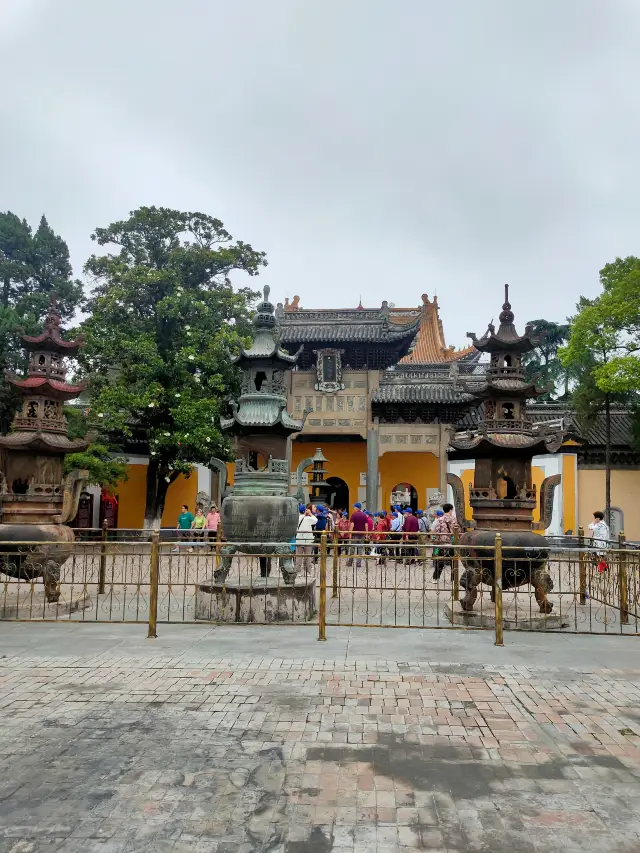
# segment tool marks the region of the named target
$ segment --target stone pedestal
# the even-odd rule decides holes
[[[316,582],[314,578],[298,577],[293,584],[285,584],[279,576],[265,578],[254,578],[234,583],[218,583],[213,580],[200,584],[196,593],[195,619],[231,623],[254,623],[305,622],[310,620],[315,612],[315,594]]]
[[[8,583],[5,594],[4,585],[0,585],[0,619],[23,620],[31,620],[35,621],[46,620],[69,619],[71,613],[92,608],[92,603],[90,596],[85,592],[81,591],[70,596],[61,591],[58,602],[47,602],[43,585],[38,584],[33,587],[28,583]]]
[[[564,624],[561,616],[552,613],[547,615],[537,612],[537,608],[531,612],[521,607],[516,610],[515,606],[505,606],[503,610],[503,630],[545,631],[561,629]],[[448,603],[445,607],[445,617],[454,625],[483,628],[495,628],[495,616],[493,602],[487,601],[487,605],[483,610],[463,611],[460,602]]]

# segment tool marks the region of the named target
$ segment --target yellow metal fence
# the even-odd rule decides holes
[[[503,629],[585,633],[638,634],[640,612],[640,553],[622,541],[598,554],[581,539],[571,548],[550,548],[539,569],[540,554],[504,547],[500,534],[485,548],[461,543],[436,543],[429,536],[345,538],[323,534],[312,548],[299,549],[299,554],[242,554],[218,538],[190,537],[167,542],[156,532],[129,541],[102,536],[66,543],[2,543],[0,554],[0,618],[5,620],[145,623],[150,637],[156,637],[163,624],[175,623],[291,625],[315,625],[322,641],[337,627],[449,629],[481,629],[494,631],[496,644],[503,643]],[[293,560],[297,573],[294,585],[285,575]]]

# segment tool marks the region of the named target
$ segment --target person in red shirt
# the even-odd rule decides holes
[[[404,509],[404,523],[405,541],[408,543],[405,549],[405,555],[410,563],[415,563],[418,555],[417,547],[416,547],[419,529],[419,522],[417,517],[413,515],[411,508]]]
[[[379,556],[379,565],[386,565],[386,559],[388,552],[388,535],[390,528],[390,521],[387,515],[386,511],[381,511],[378,516],[375,527],[375,531],[373,539],[376,544],[376,550]]]
[[[350,551],[350,556],[347,562],[348,567],[353,564],[353,556],[356,555],[356,568],[360,567],[362,562],[361,558],[364,552],[366,534],[369,530],[367,517],[366,513],[362,511],[362,504],[358,502],[354,504],[354,511],[350,518],[352,533],[351,532],[352,543]]]

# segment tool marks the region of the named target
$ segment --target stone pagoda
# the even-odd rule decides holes
[[[275,621],[279,619],[302,618],[308,618],[313,608],[313,582],[306,579],[297,583],[290,543],[296,534],[299,516],[297,499],[290,493],[289,437],[303,429],[305,419],[295,420],[287,411],[285,373],[296,364],[297,354],[291,355],[280,348],[274,306],[269,300],[269,287],[264,287],[264,300],[258,306],[254,321],[254,340],[250,347],[241,351],[234,361],[242,373],[240,398],[230,402],[232,417],[221,419],[221,427],[232,435],[236,458],[233,489],[225,490],[226,464],[219,460],[212,460],[212,464],[221,474],[224,497],[221,508],[222,526],[226,542],[222,549],[222,565],[214,574],[214,583],[200,585],[196,609],[198,618],[215,618],[224,621]],[[260,556],[261,579],[248,581],[239,574],[237,583],[229,577],[234,553]],[[282,587],[277,579],[269,581],[270,561],[268,555],[277,556],[286,587]],[[229,612],[229,597],[234,594],[233,613]],[[261,615],[256,615],[256,607],[260,607]]]
[[[494,584],[493,551],[474,550],[473,546],[492,547],[497,529],[503,531],[503,589],[531,583],[541,612],[549,615],[553,606],[546,596],[554,586],[547,571],[548,552],[545,537],[533,531],[544,531],[551,522],[554,489],[560,481],[560,475],[549,476],[543,481],[539,497],[532,479],[532,459],[535,455],[557,452],[563,441],[562,425],[548,423],[534,424],[527,415],[526,401],[546,392],[526,379],[522,356],[540,344],[528,326],[523,336],[517,334],[506,284],[504,298],[498,331],[491,323],[482,338],[469,334],[476,349],[491,356],[483,383],[479,385],[465,384],[464,388],[480,408],[480,416],[475,429],[455,434],[450,441],[450,457],[471,459],[475,461],[474,482],[470,489],[470,502],[476,529],[463,535],[462,543],[473,547],[460,553],[466,569],[459,583],[467,593],[460,601],[463,611],[471,611],[478,594],[477,588],[480,583]],[[453,489],[458,514],[461,519],[464,513],[464,495],[460,479],[449,474],[448,480]],[[533,523],[533,512],[538,506],[540,500],[540,521]]]
[[[508,285],[505,285],[505,300],[499,317],[500,323],[498,330],[490,323],[486,333],[479,340],[473,332],[468,334],[477,350],[491,357],[482,385],[464,386],[475,402],[482,405],[480,418],[474,431],[455,434],[450,443],[455,458],[473,458],[475,462],[474,482],[469,494],[474,520],[479,527],[496,529],[532,530],[533,511],[538,507],[538,497],[532,478],[532,456],[558,451],[564,435],[561,430],[547,424],[534,424],[527,415],[526,404],[528,399],[535,398],[547,392],[548,388],[538,388],[535,382],[526,380],[522,356],[539,345],[540,339],[532,334],[531,326],[526,326],[524,336],[518,336],[508,295]],[[543,506],[541,516],[545,515]]]
[[[22,395],[22,405],[13,422],[11,433],[0,438],[0,554],[10,552],[15,542],[39,542],[61,543],[74,541],[73,531],[64,524],[76,515],[79,497],[84,483],[83,472],[74,471],[65,478],[62,473],[65,455],[87,449],[90,439],[69,439],[67,422],[63,410],[64,402],[77,397],[84,388],[67,382],[65,358],[76,355],[81,345],[81,341],[64,341],[60,328],[61,318],[53,299],[41,333],[36,336],[21,335],[22,344],[30,355],[26,378],[8,375],[8,381]],[[57,601],[57,581],[60,564],[67,559],[69,549],[52,545],[31,547],[28,557],[18,560],[2,559],[0,570],[6,574],[23,577],[44,577],[47,601]]]

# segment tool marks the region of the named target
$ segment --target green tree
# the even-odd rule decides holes
[[[186,213],[164,208],[144,207],[132,212],[128,219],[97,230],[92,236],[99,244],[120,247],[116,253],[91,257],[84,269],[95,278],[95,288],[86,306],[90,316],[83,327],[87,342],[80,359],[91,382],[92,404],[91,416],[105,432],[123,442],[135,433],[146,436],[149,448],[145,510],[145,527],[159,527],[168,488],[181,473],[189,475],[194,463],[207,463],[213,455],[226,457],[230,449],[218,426],[224,398],[238,379],[230,360],[249,331],[250,305],[257,295],[247,288],[233,289],[229,276],[236,270],[255,276],[266,263],[265,254],[240,241],[235,242],[220,221],[200,213]]]
[[[34,234],[28,223],[11,212],[0,213],[0,367],[16,371],[24,367],[24,354],[20,346],[19,328],[33,335],[38,332],[52,296],[56,296],[63,320],[71,320],[82,297],[82,285],[78,280],[73,280],[68,248],[64,240],[53,232],[44,216]],[[0,381],[0,431],[5,433],[9,429],[19,398],[6,382]]]
[[[99,437],[84,451],[67,455],[64,461],[64,474],[68,473],[74,469],[85,469],[89,471],[89,483],[114,490],[118,483],[128,478],[126,458],[118,453],[119,448],[108,444],[108,439],[104,437]],[[68,434],[70,438],[85,438],[89,430],[89,423],[84,411],[73,406],[65,406],[65,413],[69,427]]]
[[[632,292],[640,270],[640,262],[630,258],[624,260],[620,259],[604,267],[600,274],[603,291],[596,299],[581,298],[577,306],[577,314],[572,318],[569,341],[558,353],[565,367],[575,372],[579,378],[573,393],[573,404],[579,418],[584,422],[594,418],[598,413],[603,413],[605,421],[605,515],[610,520],[611,494],[611,404],[620,401],[632,401],[640,387],[640,383],[632,381],[635,374],[633,367],[640,344],[638,333],[640,329],[638,303],[633,304]]]
[[[568,395],[569,373],[564,367],[558,357],[558,349],[567,342],[569,334],[569,324],[560,324],[542,319],[530,321],[527,325],[532,327],[534,334],[539,335],[541,339],[540,344],[537,348],[524,356],[524,361],[527,380],[532,381],[537,378],[539,385],[552,384],[552,389],[544,396],[549,400],[557,397],[559,388],[563,388],[564,396]]]

